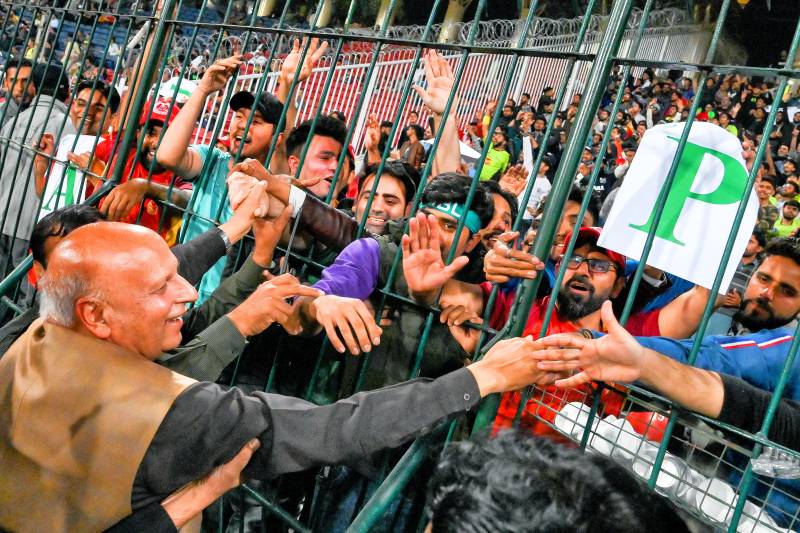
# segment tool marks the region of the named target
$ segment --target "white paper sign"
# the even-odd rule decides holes
[[[704,287],[711,288],[739,205],[746,186],[748,175],[742,155],[741,142],[733,135],[711,123],[700,122],[693,124],[664,209],[647,263]],[[658,195],[666,180],[684,124],[665,124],[647,130],[621,186],[599,240],[600,245],[635,259],[640,258],[653,218]],[[720,286],[722,294],[727,290],[750,237],[757,218],[758,204],[755,194],[750,194],[745,213]]]
[[[92,151],[95,145],[95,136],[89,135],[80,135],[75,143],[76,136],[71,134],[62,137],[56,150],[55,160],[48,173],[42,205],[39,214],[39,220],[56,209],[83,201],[86,181],[82,172],[73,165],[68,164],[67,155],[68,151],[78,154]]]

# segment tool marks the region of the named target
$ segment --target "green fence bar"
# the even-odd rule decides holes
[[[609,23],[597,52],[588,77],[585,90],[569,137],[562,156],[563,164],[559,165],[542,219],[542,224],[537,233],[531,252],[535,257],[547,257],[558,223],[562,207],[566,200],[577,169],[578,161],[591,126],[594,114],[605,89],[606,82],[611,66],[610,62],[618,48],[625,30],[632,5],[631,0],[618,0],[614,5],[609,18]],[[527,320],[528,313],[534,301],[541,279],[537,278],[524,280],[519,286],[517,297],[509,315],[509,320],[500,336],[515,337],[521,335]],[[486,427],[494,417],[499,401],[498,397],[491,397],[483,400],[476,424],[476,428]]]
[[[236,53],[245,59],[223,88],[207,99],[193,138],[212,146],[228,131],[229,101],[234,92],[247,87],[256,97],[275,92],[277,80],[288,95],[275,127],[286,135],[301,119],[310,122],[310,135],[300,150],[295,180],[311,160],[311,142],[325,113],[336,107],[348,115],[344,142],[325,202],[333,206],[350,144],[361,157],[365,118],[372,113],[392,121],[385,148],[373,155],[378,175],[384,173],[406,113],[422,105],[412,92],[414,83],[425,86],[421,66],[426,49],[442,54],[455,76],[441,117],[431,128],[428,162],[421,170],[421,182],[407,209],[416,215],[436,158],[451,115],[460,131],[478,110],[487,136],[477,151],[466,202],[468,209],[481,191],[479,182],[506,99],[547,84],[555,87],[554,113],[544,121],[539,149],[524,161],[533,164],[525,185],[512,192],[522,204],[510,227],[519,231],[561,109],[577,91],[583,94],[569,132],[530,254],[547,260],[587,142],[599,149],[577,217],[580,222],[587,213],[609,147],[616,113],[624,107],[625,91],[641,68],[695,73],[700,79],[665,183],[658,193],[654,218],[620,318],[623,325],[629,317],[684,148],[703,98],[711,96],[704,77],[730,73],[776,78],[776,99],[764,122],[763,136],[739,206],[725,242],[725,249],[688,358],[694,364],[709,323],[752,188],[782,107],[781,96],[800,74],[793,66],[800,40],[800,24],[795,30],[785,68],[713,64],[732,2],[721,0],[715,25],[689,24],[685,36],[679,18],[653,10],[653,0],[642,1],[643,11],[636,11],[633,0],[615,0],[608,16],[593,15],[597,1],[582,3],[583,19],[564,22],[539,18],[550,8],[533,1],[522,19],[495,23],[493,2],[478,0],[472,20],[460,26],[456,42],[435,42],[444,0],[433,0],[424,25],[399,28],[386,23],[358,28],[364,17],[361,0],[341,4],[336,27],[328,29],[323,12],[330,0],[285,1],[270,21],[259,17],[260,1],[214,5],[206,0],[162,0],[143,12],[141,2],[120,1],[119,7],[93,6],[83,9],[5,2],[0,34],[10,36],[0,52],[8,69],[34,53],[34,62],[54,62],[66,53],[58,79],[91,78],[90,101],[102,82],[129,87],[119,107],[112,140],[95,135],[91,153],[103,142],[114,144],[104,172],[76,168],[98,185],[90,197],[75,199],[94,206],[122,182],[145,175],[136,164],[144,164],[148,182],[158,178],[157,161],[141,162],[140,118],[153,117],[153,101],[163,95],[170,100],[168,115],[178,105],[180,82],[195,79],[214,60]],[[670,461],[667,450],[683,449],[687,468],[712,452],[683,439],[679,424],[698,430],[698,420],[725,434],[708,438],[725,448],[703,474],[721,478],[725,467],[742,475],[731,487],[741,496],[729,511],[726,523],[715,522],[673,494],[665,494],[710,528],[740,531],[759,492],[767,492],[766,509],[783,490],[781,482],[764,479],[748,459],[774,448],[800,461],[800,452],[777,445],[768,438],[782,395],[790,386],[800,344],[798,327],[774,390],[767,413],[756,434],[692,414],[637,384],[623,387],[601,382],[579,392],[589,420],[568,438],[588,452],[600,434],[591,423],[609,414],[606,395],[617,395],[620,414],[643,409],[669,415],[659,444],[653,443],[647,474],[638,473],[656,491]],[[443,424],[383,462],[376,476],[363,479],[348,532],[357,533],[392,527],[401,514],[390,510],[419,481],[424,486],[423,464],[451,439],[489,431],[498,412],[499,394],[482,401],[475,420],[465,416]],[[225,382],[270,392],[290,389],[298,396],[324,404],[344,394],[343,387],[330,391],[344,362],[334,358],[326,335],[309,340],[308,359],[288,383],[281,382],[293,340],[275,326],[262,353],[253,348],[247,357],[262,357],[255,372],[241,355],[225,371]],[[294,531],[321,531],[331,497],[341,496],[337,471],[326,467],[302,482],[303,496],[296,501],[283,500],[294,478],[282,477],[262,486],[246,485],[228,495],[215,511],[221,532],[230,513],[223,504],[239,505],[243,515],[249,506]],[[378,320],[385,308],[409,308],[419,322],[398,379],[422,375],[443,302],[425,306],[393,289],[402,269],[400,250],[393,258],[381,259],[381,280],[369,296]],[[480,333],[472,360],[482,358],[497,341],[523,334],[542,280],[522,280],[513,299],[496,284],[481,288],[483,323],[467,325]],[[296,247],[299,215],[275,253],[285,261],[271,273],[291,272],[309,284],[325,266],[318,243]],[[24,277],[34,260],[0,257],[0,316],[24,313],[30,295]],[[171,195],[181,184],[173,177],[165,200],[158,200],[161,231],[177,212],[185,217],[177,239],[185,241],[187,226],[196,218],[215,225],[223,221],[228,192],[216,213],[202,212],[195,193],[186,206]],[[550,329],[567,266],[563,261],[555,273],[538,336],[544,336]],[[61,165],[55,153],[1,138],[0,167],[5,167],[10,147]],[[354,390],[368,389],[367,373],[381,361],[368,352],[352,363]],[[11,124],[20,133],[32,133],[35,122],[10,116],[15,107],[10,97],[0,108],[0,124]],[[547,408],[542,388],[528,387],[522,391],[514,425],[521,426],[524,407],[540,402]],[[300,74],[304,62],[312,52],[312,37],[330,46],[306,80]],[[356,239],[366,234],[366,220],[378,192],[378,179],[354,200],[366,198],[365,217],[356,224]],[[277,69],[295,38],[300,39],[299,64],[290,76]],[[27,227],[10,199],[1,207],[0,226]],[[52,126],[60,134],[69,130],[68,120],[81,131],[94,117],[87,109]],[[34,184],[18,176],[27,166],[20,159],[3,171],[15,173],[11,187],[27,193]],[[105,44],[112,35],[128,44],[136,31],[141,43],[113,56]],[[611,116],[602,135],[592,137],[594,119],[602,101]],[[512,305],[506,323],[491,322],[496,301]],[[267,168],[280,147],[274,134],[265,161]],[[399,0],[386,0],[387,21],[399,10]],[[612,67],[617,67],[613,82],[621,81],[614,98],[608,86]],[[575,250],[578,234],[563,243],[567,257]],[[244,143],[229,152],[235,163],[242,158]],[[101,63],[97,76],[87,75],[90,61]],[[494,97],[499,102],[492,113],[481,106]],[[423,530],[415,514],[406,529]],[[446,264],[455,260],[456,242],[446,254]],[[5,84],[14,84],[17,74],[3,72]],[[251,113],[242,132],[247,137],[255,113]],[[101,114],[103,123],[113,112],[107,103]],[[137,222],[141,223],[146,200],[140,201]],[[170,95],[164,89],[167,78],[175,84]],[[796,503],[800,498],[792,489],[785,494]],[[466,221],[459,219],[455,232],[460,235]],[[786,515],[794,529],[799,517]],[[24,89],[38,89],[31,78]],[[537,421],[559,427],[537,414]],[[243,258],[248,246],[240,246],[238,254]],[[129,154],[133,165],[125,171]]]

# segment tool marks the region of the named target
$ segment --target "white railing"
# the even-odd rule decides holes
[[[298,121],[312,118],[321,104],[324,114],[337,110],[356,122],[352,145],[357,154],[362,151],[363,131],[367,117],[374,112],[380,120],[395,121],[405,82],[411,77],[417,84],[425,82],[422,67],[412,72],[414,49],[387,46],[383,51],[369,80],[367,74],[372,55],[369,51],[351,51],[342,54],[335,66],[331,55],[323,57],[309,79],[300,86],[297,93]],[[459,81],[457,116],[460,128],[465,131],[470,119],[483,109],[487,101],[498,98],[512,60],[509,54],[474,53],[469,55],[463,75]],[[574,93],[582,92],[591,66],[589,62],[577,61],[571,73],[565,72],[569,60],[537,57],[527,57],[520,60],[513,75],[509,97],[518,101],[523,91],[533,95],[534,102],[545,86],[559,87],[566,78],[567,90],[564,102],[569,102]],[[647,29],[635,59],[696,62],[703,60],[710,36],[708,29],[702,26],[674,25]],[[529,47],[567,52],[573,48],[577,36],[573,34],[535,36],[529,39]],[[201,126],[196,135],[195,142],[210,142],[211,133],[220,118],[215,98],[211,96],[201,119]],[[239,75],[236,89],[252,89],[259,78],[267,75],[266,90],[273,91],[277,76],[276,72],[262,73],[249,64],[251,74]],[[428,114],[416,93],[412,91],[399,117],[400,124],[407,124],[407,114],[412,111],[419,113],[421,125],[427,123]],[[593,29],[587,33],[581,52],[596,53],[602,33]],[[620,56],[626,58],[635,33],[635,29],[629,28],[620,47]],[[328,74],[334,76],[327,98],[321,103],[320,98]],[[353,117],[362,90],[366,90],[365,101],[358,115]],[[460,54],[445,54],[455,71]],[[230,116],[229,110],[224,118],[227,126]],[[637,75],[642,69],[633,69]]]

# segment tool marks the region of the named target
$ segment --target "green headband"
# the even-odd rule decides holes
[[[464,204],[453,202],[445,202],[447,203],[429,204],[425,204],[420,208],[434,210],[444,214],[449,215],[459,221],[461,220],[464,209]],[[464,224],[474,235],[481,230],[482,226],[479,215],[474,210],[468,210]]]

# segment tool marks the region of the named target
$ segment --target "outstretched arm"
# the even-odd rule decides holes
[[[458,100],[455,96],[447,117],[443,115],[450,93],[455,90],[455,78],[449,63],[434,50],[430,50],[426,55],[424,64],[428,88],[424,89],[418,86],[413,87],[425,104],[432,112],[436,131],[440,127],[441,121],[446,119],[445,125],[433,163],[431,178],[445,172],[459,172],[461,168],[461,155],[455,113],[458,106]]]
[[[661,309],[658,320],[659,324],[660,335],[678,339],[688,338],[696,332],[702,318],[710,293],[708,289],[700,286],[696,286],[682,294]]]
[[[189,148],[195,125],[201,114],[207,98],[210,94],[224,89],[229,79],[241,64],[241,56],[234,56],[224,59],[218,60],[207,69],[197,88],[164,133],[162,141],[159,145],[156,156],[159,163],[169,170],[186,179],[192,179],[198,176],[202,169],[203,163],[201,157],[193,150]]]
[[[313,38],[310,43],[303,64],[299,65],[302,54],[301,48],[305,46],[305,40],[301,46],[300,39],[295,39],[291,51],[284,60],[278,78],[279,82],[276,97],[288,107],[285,119],[285,132],[289,131],[294,127],[297,117],[297,108],[295,98],[296,90],[300,83],[309,78],[315,66],[327,48],[327,42],[323,41],[321,46],[318,38]],[[287,158],[284,140],[285,136],[278,139],[275,152],[268,166],[274,171],[280,173],[290,173],[286,162]],[[289,94],[292,82],[297,76],[297,83],[295,87],[295,91]]]
[[[691,410],[713,417],[718,417],[725,397],[721,379],[718,373],[683,364],[643,346],[619,324],[614,315],[611,303],[606,301],[601,309],[603,323],[608,330],[608,334],[598,339],[589,339],[580,335],[564,334],[541,338],[541,343],[548,348],[537,353],[535,357],[540,359],[539,369],[549,371],[579,371],[571,377],[557,381],[555,385],[565,388],[574,387],[593,380],[629,382],[639,381]]]
[[[498,342],[481,361],[435,380],[421,379],[377,390],[360,393],[330,405],[318,406],[299,399],[263,393],[246,396],[238,388],[226,389],[211,383],[198,383],[188,388],[176,398],[153,439],[138,470],[133,489],[133,505],[154,492],[168,493],[209,472],[217,465],[232,458],[243,444],[256,436],[262,443],[245,470],[245,476],[266,478],[323,464],[349,464],[364,472],[367,456],[378,451],[399,446],[453,416],[474,409],[481,398],[490,394],[519,389],[529,384],[545,384],[553,382],[554,375],[537,369],[532,355],[536,343],[529,337]],[[187,432],[186,420],[192,420],[191,430]]]

